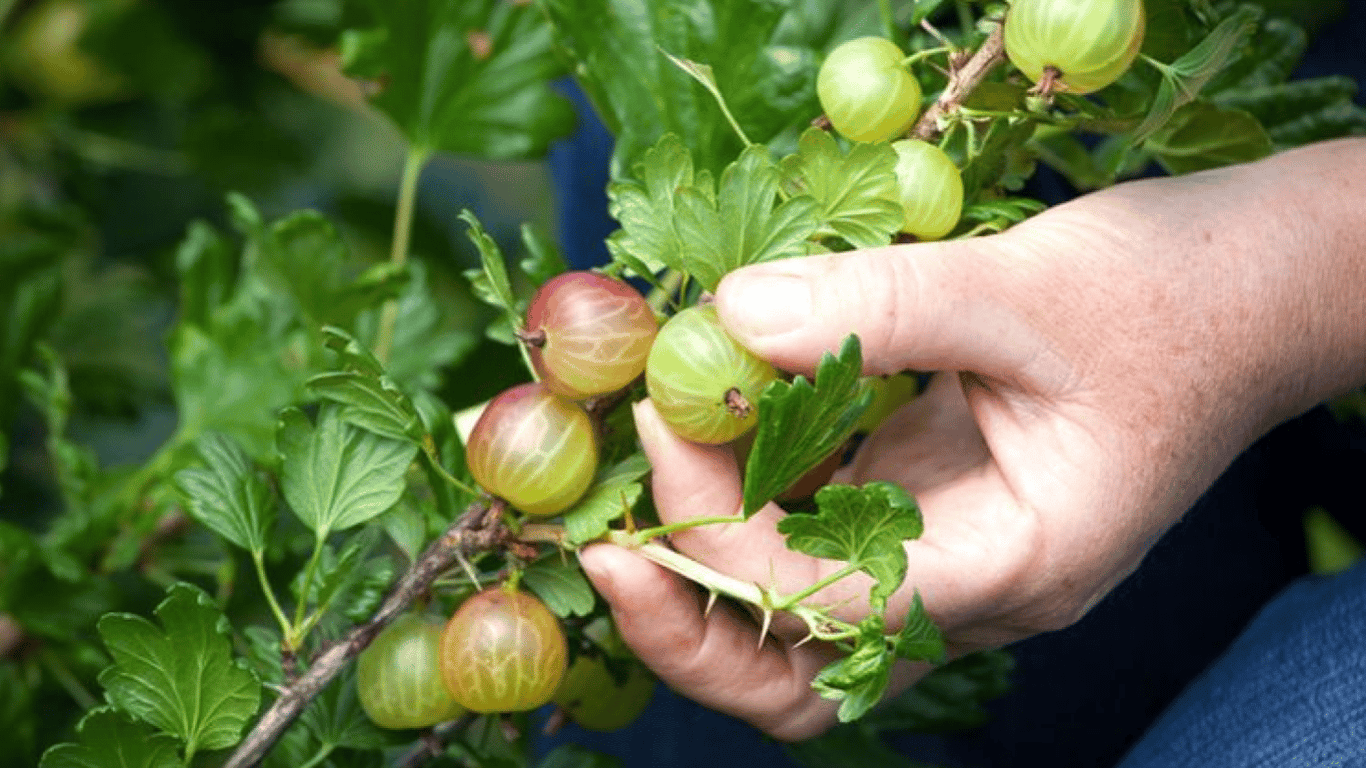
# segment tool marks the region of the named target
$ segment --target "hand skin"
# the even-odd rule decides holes
[[[904,615],[916,589],[957,655],[1068,626],[1138,566],[1144,554],[1243,449],[1280,422],[1366,379],[1366,140],[1351,138],[1284,153],[1260,162],[1177,178],[1125,183],[1051,209],[999,235],[954,242],[905,245],[770,263],[739,270],[722,281],[716,297],[720,317],[737,340],[785,370],[811,374],[821,354],[855,331],[863,342],[866,373],[884,374],[907,369],[940,371],[924,395],[892,415],[836,477],[840,482],[896,481],[916,496],[925,517],[925,536],[907,544],[909,576],[889,604],[888,621]],[[626,549],[599,544],[582,552],[584,569],[610,603],[625,641],[670,686],[706,705],[742,718],[780,739],[810,738],[834,724],[836,703],[820,699],[808,685],[830,656],[819,644],[794,645],[801,631],[781,622],[761,648],[751,619],[720,608],[704,616],[696,588]],[[641,440],[652,463],[654,500],[664,521],[735,513],[740,507],[740,474],[729,448],[693,445],[671,435],[647,400],[635,407]],[[675,548],[718,570],[791,593],[839,566],[788,551],[773,526],[784,512],[773,503],[742,525],[700,527],[672,536]],[[868,582],[852,578],[813,597],[856,618]],[[893,690],[909,686],[925,669],[904,663],[894,675]]]

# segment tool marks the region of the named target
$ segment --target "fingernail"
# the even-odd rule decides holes
[[[729,276],[722,282],[717,294],[717,307],[728,329],[742,341],[785,334],[803,327],[812,310],[812,298],[808,281],[788,268],[771,270],[760,268],[739,271]]]
[[[592,581],[604,598],[609,600],[615,595],[615,583],[611,569],[601,562],[600,553],[594,550],[603,545],[593,545],[583,549],[579,554],[580,564],[587,577]]]

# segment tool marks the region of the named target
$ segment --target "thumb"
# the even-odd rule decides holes
[[[990,376],[1010,377],[1041,352],[1045,342],[1010,305],[1010,296],[1020,294],[1018,285],[1011,287],[1011,273],[1019,273],[990,242],[997,238],[978,238],[968,241],[898,245],[778,261],[743,268],[726,276],[715,292],[719,316],[733,337],[748,349],[787,371],[811,373],[825,351],[835,351],[851,332],[861,339],[865,373],[886,374],[908,369],[972,371]]]

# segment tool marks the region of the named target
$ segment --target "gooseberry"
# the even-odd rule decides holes
[[[441,678],[454,700],[471,711],[483,713],[530,710],[549,702],[565,674],[567,663],[567,644],[564,632],[554,614],[532,594],[504,585],[482,590],[461,604],[446,625],[440,639],[440,660]]]
[[[1145,28],[1144,0],[1012,0],[1006,15],[1004,39],[1006,53],[1011,63],[1036,83],[1049,76],[1052,88],[1078,94],[1091,93],[1113,83],[1130,67],[1142,45]],[[1047,73],[1051,67],[1056,73]]]
[[[598,463],[597,441],[591,419],[577,404],[556,395],[538,383],[528,383],[505,390],[487,405],[470,433],[466,449],[467,465],[473,478],[484,488],[530,516],[547,516],[561,512],[579,499],[592,482]]]
[[[558,275],[542,285],[529,304],[523,338],[528,344],[530,358],[544,385],[559,395],[576,400],[621,389],[641,374],[658,325],[652,309],[639,292],[626,283],[594,272],[576,271]]]
[[[842,43],[832,50],[820,67],[817,78],[817,94],[823,110],[833,126],[840,134],[853,141],[868,142],[886,141],[905,133],[920,113],[921,89],[917,81],[901,64],[905,54],[894,43],[882,37],[861,37]]]
[[[922,240],[935,240],[949,233],[957,224],[961,214],[964,190],[960,171],[951,159],[937,146],[918,140],[900,140],[891,144],[897,155],[896,173],[899,202],[905,215],[901,230]]]
[[[647,360],[646,383],[649,394],[660,415],[679,436],[695,442],[712,444],[728,442],[747,431],[756,423],[758,399],[765,387],[777,377],[776,369],[731,339],[722,326],[714,306],[700,305],[682,310],[661,327]]]
[[[377,726],[393,729],[425,728],[457,717],[464,711],[441,682],[439,658],[443,621],[414,614],[404,614],[384,628],[358,656],[356,681],[358,697],[363,710]]]

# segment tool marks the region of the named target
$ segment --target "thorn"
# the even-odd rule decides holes
[[[763,618],[760,631],[758,646],[758,650],[762,650],[770,629],[773,612],[770,608],[763,608]]]
[[[710,613],[717,603],[718,596],[718,592],[714,590],[709,590],[707,603],[704,609],[703,616],[704,620],[709,617]]]
[[[463,570],[473,586],[477,589],[480,587],[480,580],[478,575],[472,565],[462,552],[456,550],[454,554],[457,562]]]
[[[813,632],[808,632],[808,634],[791,646],[792,650],[798,648],[817,638]]]

